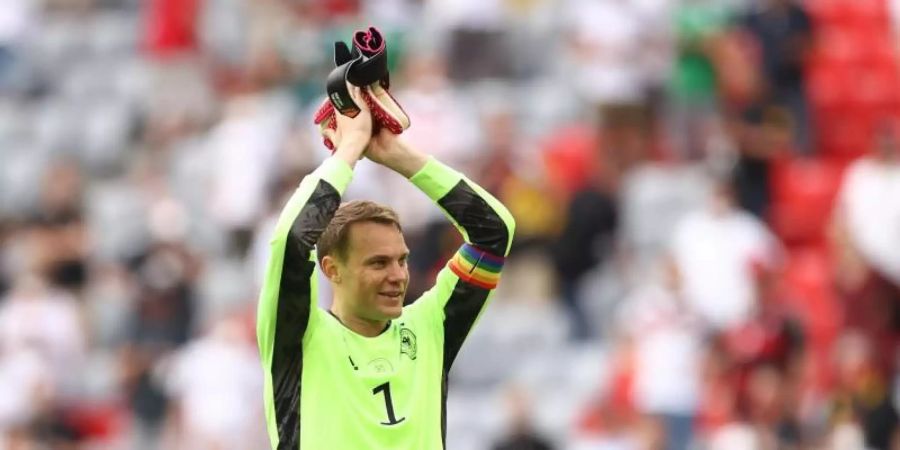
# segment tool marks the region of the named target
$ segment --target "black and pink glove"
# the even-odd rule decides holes
[[[389,92],[390,83],[387,62],[387,47],[384,38],[376,28],[371,27],[366,31],[361,30],[354,33],[352,50],[342,41],[335,42],[335,60],[336,68],[329,74],[326,86],[328,97],[319,108],[314,117],[314,123],[318,125],[324,137],[324,145],[334,151],[334,144],[326,135],[326,130],[337,131],[336,111],[353,118],[360,111],[347,89],[346,82],[362,88],[363,97],[373,116],[373,134],[384,128],[395,134],[400,134],[411,125],[409,117],[393,96]]]

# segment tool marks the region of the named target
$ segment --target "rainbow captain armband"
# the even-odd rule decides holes
[[[469,244],[464,244],[449,262],[450,269],[463,281],[486,289],[493,289],[497,286],[505,258],[497,256],[481,250]]]

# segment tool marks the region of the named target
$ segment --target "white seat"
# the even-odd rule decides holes
[[[133,114],[129,107],[123,102],[112,99],[102,101],[98,101],[89,108],[85,118],[84,129],[84,144],[80,151],[81,159],[92,172],[99,173],[123,165],[130,144],[129,140],[133,122]]]

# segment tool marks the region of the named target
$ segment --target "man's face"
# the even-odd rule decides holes
[[[392,224],[385,224],[374,222],[361,222],[350,225],[348,246],[345,258],[337,263],[341,281],[335,283],[335,289],[339,291],[341,299],[357,317],[367,320],[380,321],[393,319],[400,316],[409,278],[407,259],[409,252],[401,232]]]

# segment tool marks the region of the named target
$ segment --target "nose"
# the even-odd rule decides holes
[[[387,279],[389,282],[396,283],[404,282],[408,277],[408,272],[406,266],[401,264],[398,262],[394,262],[389,270]]]

